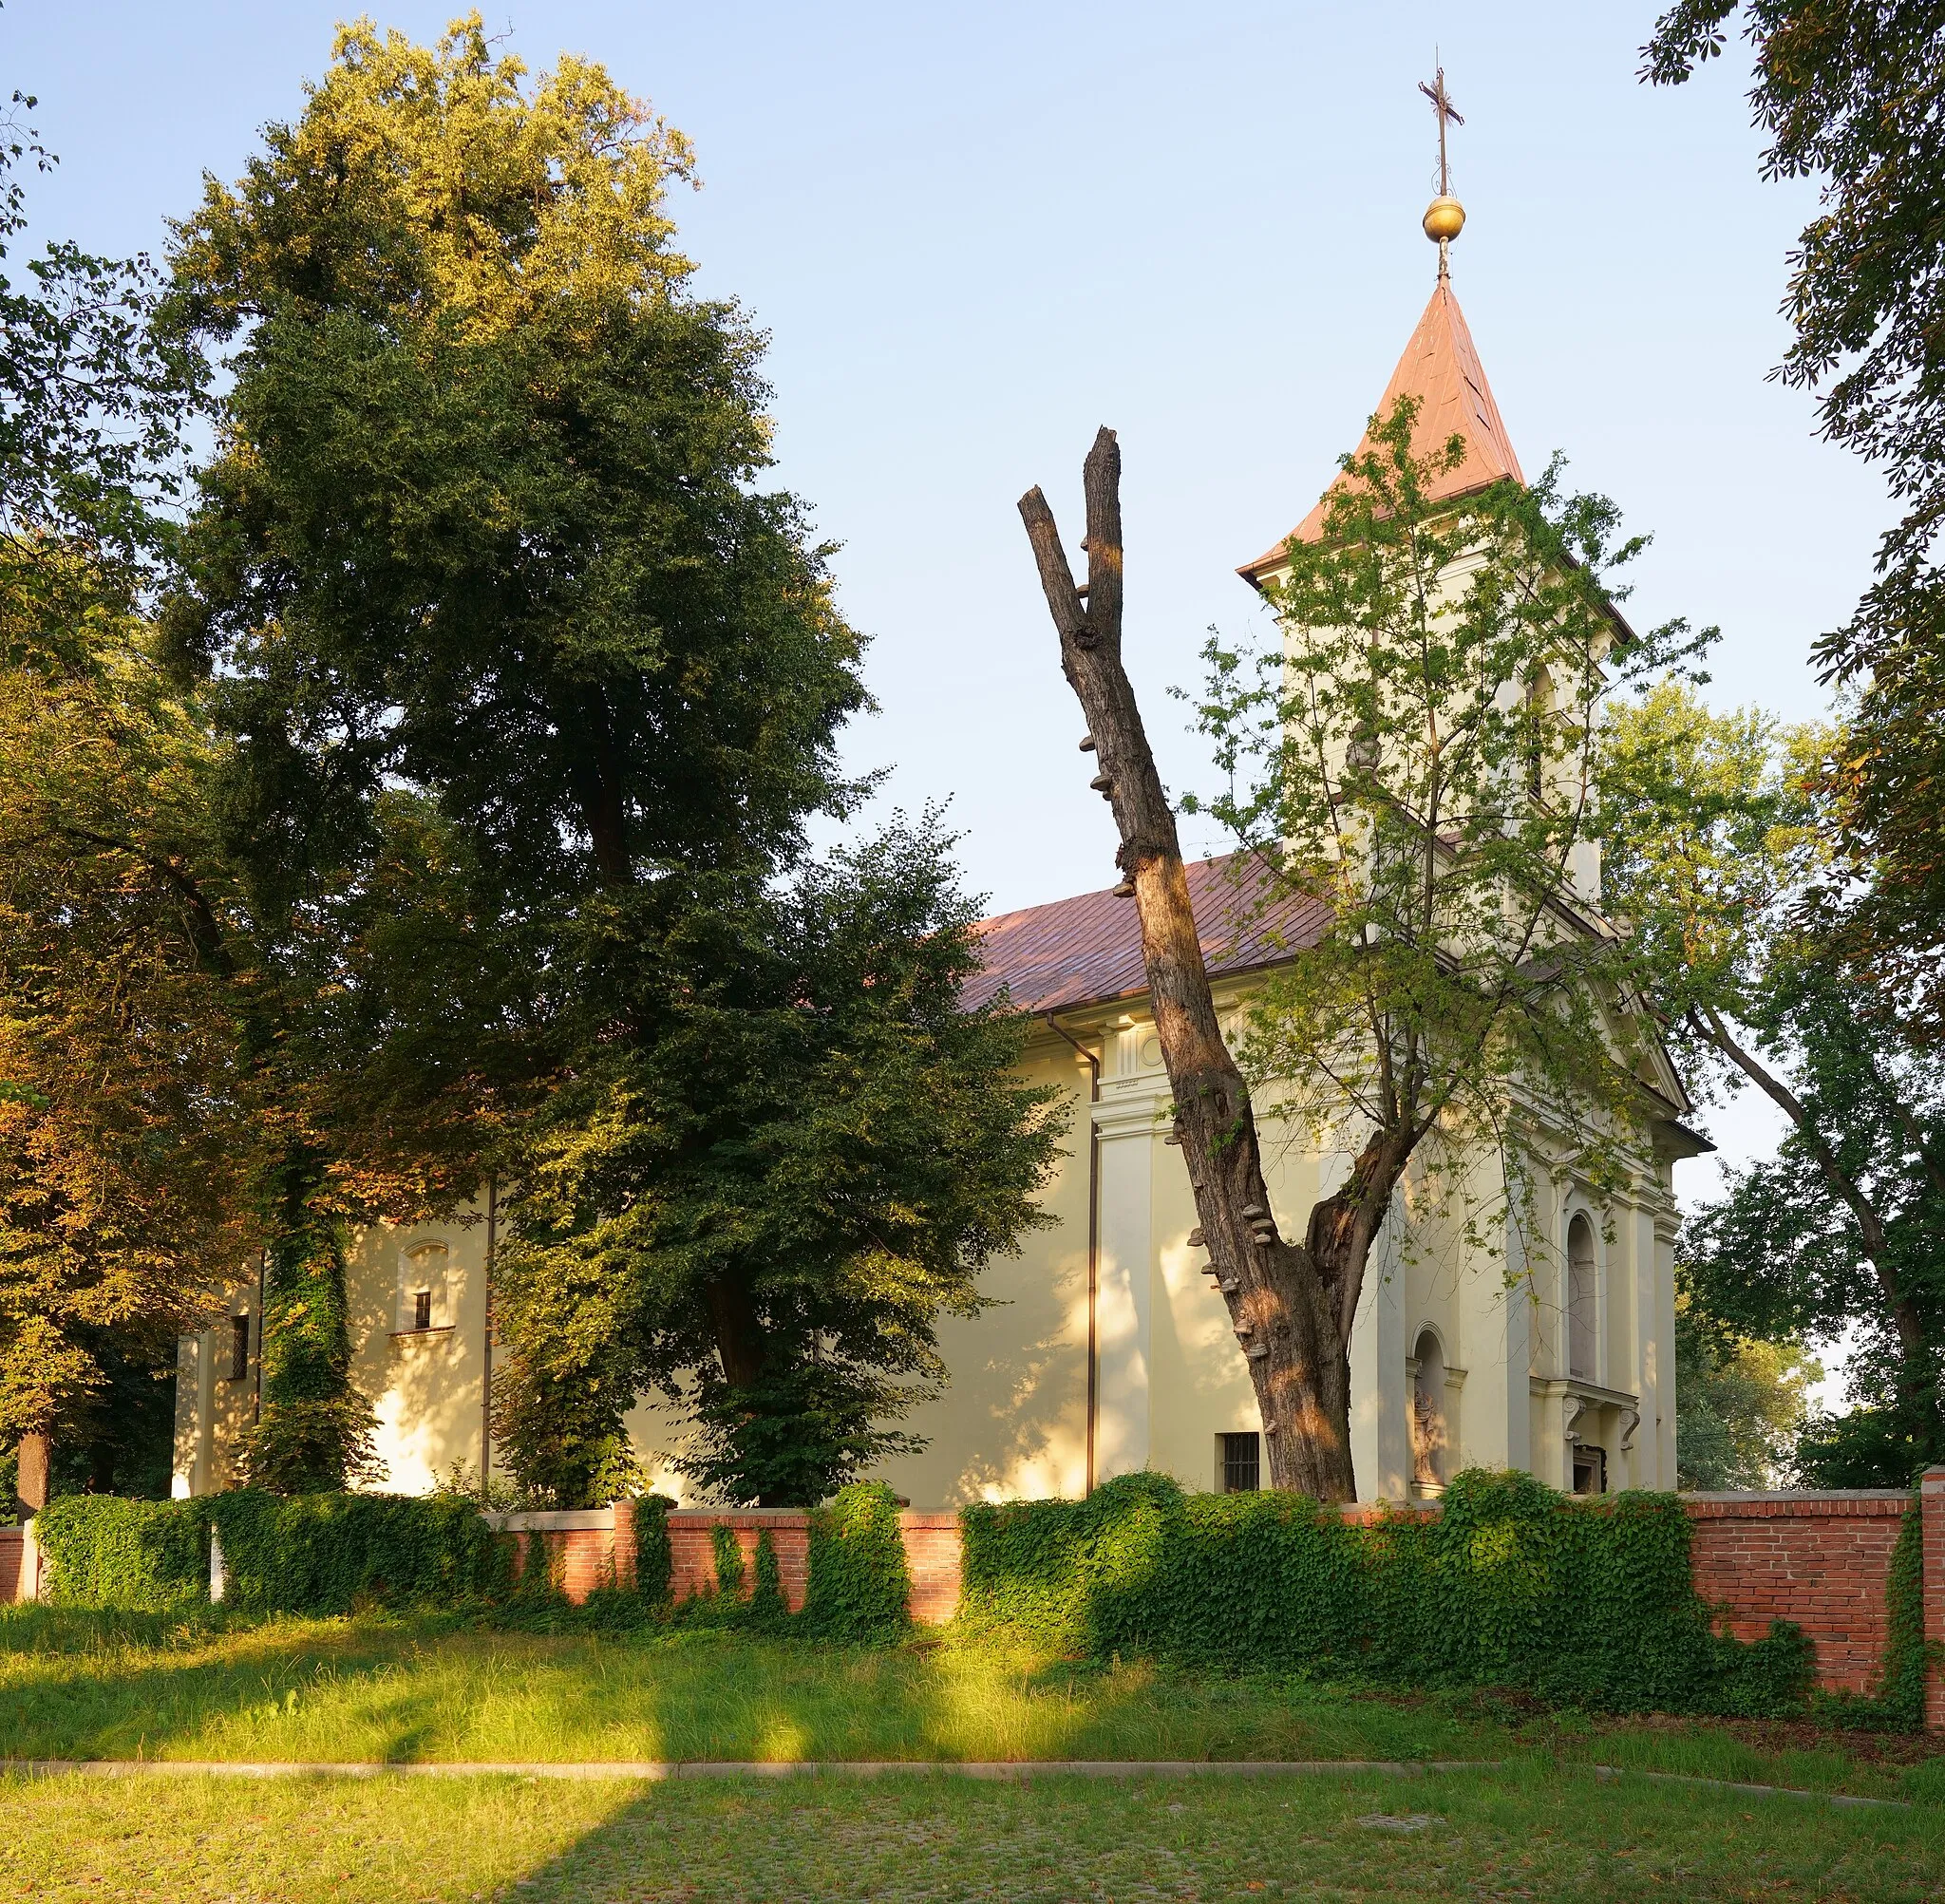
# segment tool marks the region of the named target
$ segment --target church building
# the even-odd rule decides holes
[[[1181,1152],[1168,1141],[1170,1093],[1147,1001],[1135,905],[1106,889],[984,920],[985,966],[967,1005],[1005,993],[1036,1025],[1023,1068],[1071,1102],[1070,1134],[1043,1204],[1055,1220],[984,1275],[991,1310],[940,1325],[950,1386],[899,1424],[926,1441],[922,1451],[887,1462],[880,1477],[920,1510],[1024,1497],[1078,1496],[1106,1479],[1145,1467],[1203,1490],[1255,1489],[1269,1479],[1259,1419],[1244,1356],[1190,1237],[1198,1219]],[[1654,1113],[1633,1181],[1600,1198],[1566,1161],[1540,1177],[1518,1222],[1509,1214],[1488,1239],[1434,1211],[1404,1249],[1388,1222],[1367,1277],[1351,1340],[1353,1456],[1361,1497],[1400,1500],[1435,1495],[1460,1467],[1527,1469],[1553,1486],[1585,1492],[1676,1485],[1672,1162],[1709,1147],[1681,1122],[1690,1106],[1665,1059],[1646,1084]],[[356,1240],[349,1273],[356,1385],[377,1408],[386,1489],[420,1493],[455,1468],[500,1471],[487,1428],[493,1350],[487,1329],[493,1212],[366,1233]],[[1462,213],[1443,196],[1426,219],[1441,249],[1441,276],[1377,407],[1418,398],[1417,451],[1459,434],[1467,456],[1444,487],[1453,496],[1521,471],[1443,263]],[[224,1324],[179,1345],[175,1492],[199,1495],[233,1483],[229,1450],[255,1406],[258,1292],[248,1290]],[[1208,860],[1188,872],[1219,1014],[1232,1023],[1265,971],[1314,943],[1324,917],[1314,901],[1258,902],[1248,872]],[[1350,1153],[1265,1144],[1265,1165],[1279,1232],[1301,1236],[1312,1203],[1341,1181]],[[678,1417],[646,1404],[629,1421],[638,1452],[664,1493],[685,1493],[668,1460],[682,1432]],[[1575,867],[1577,895],[1592,918],[1599,897],[1596,847]],[[1239,573],[1261,587],[1286,559],[1282,539]],[[1319,535],[1322,502],[1292,533]]]

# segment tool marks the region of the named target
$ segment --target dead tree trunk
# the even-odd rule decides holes
[[[1332,1501],[1356,1498],[1349,1434],[1349,1334],[1307,1249],[1279,1236],[1272,1216],[1248,1088],[1221,1036],[1191,906],[1174,816],[1165,798],[1122,657],[1123,556],[1117,440],[1103,427],[1084,465],[1088,584],[1077,589],[1050,510],[1037,486],[1019,502],[1059,639],[1064,671],[1083,706],[1100,769],[1094,785],[1109,798],[1120,833],[1124,890],[1136,903],[1158,1035],[1174,1099],[1176,1130],[1188,1167],[1211,1268],[1247,1363],[1266,1432],[1272,1484]]]

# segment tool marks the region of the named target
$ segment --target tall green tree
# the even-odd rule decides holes
[[[999,1004],[963,1012],[959,995],[979,966],[972,903],[954,887],[949,841],[930,816],[805,865],[783,886],[723,872],[662,880],[663,931],[634,973],[629,1013],[648,1034],[617,1045],[551,1100],[525,1138],[520,1230],[504,1258],[505,1312],[517,1346],[500,1389],[503,1425],[518,1469],[557,1499],[597,1498],[620,1479],[627,1455],[621,1415],[651,1387],[691,1406],[684,1464],[718,1497],[765,1505],[812,1505],[884,1456],[913,1444],[884,1423],[944,1381],[935,1318],[979,1313],[978,1272],[1043,1217],[1034,1204],[1057,1133],[1047,1093],[1018,1081],[1022,1022]]]
[[[1724,52],[1728,26],[1739,19],[1754,58],[1751,116],[1769,140],[1760,161],[1766,178],[1821,179],[1820,206],[1790,255],[1783,310],[1796,334],[1777,372],[1784,383],[1816,393],[1822,433],[1882,469],[1900,515],[1879,542],[1876,579],[1846,624],[1824,636],[1817,651],[1827,677],[1857,690],[1845,752],[1830,764],[1836,820],[1851,860],[1865,875],[1841,949],[1855,967],[1876,973],[1888,997],[1916,1004],[1930,1036],[1945,1025],[1945,575],[1937,556],[1945,514],[1945,15],[1932,0],[1679,0],[1661,15],[1644,53],[1643,79],[1678,85]]]
[[[142,627],[104,602],[99,577],[77,566],[51,641],[39,624],[65,600],[44,574],[9,600],[9,560],[0,553],[0,631],[13,638],[0,663],[0,1443],[24,1442],[20,1495],[28,1508],[43,1504],[52,1443],[89,1432],[113,1367],[193,1324],[242,1264],[250,1239],[239,1198],[252,1140],[234,1082],[233,933],[203,875],[210,743],[143,650]]]
[[[1926,1041],[1859,991],[1840,955],[1846,922],[1819,904],[1831,866],[1827,761],[1845,746],[1842,733],[1814,726],[1787,730],[1756,712],[1718,715],[1671,683],[1613,714],[1603,772],[1606,879],[1615,908],[1631,916],[1637,982],[1662,1013],[1697,1091],[1713,1098],[1755,1087],[1787,1121],[1775,1158],[1730,1176],[1727,1197],[1694,1215],[1685,1231],[1685,1272],[1698,1315],[1734,1335],[1776,1342],[1862,1329],[1851,1384],[1863,1411],[1845,1432],[1844,1470],[1902,1485],[1914,1466],[1945,1451],[1938,1388],[1945,1336],[1945,1070]]]
[[[241,182],[217,184],[176,235],[174,325],[219,352],[232,381],[163,626],[235,747],[225,809],[264,942],[293,997],[385,1001],[301,1013],[316,1076],[393,1079],[390,1170],[401,1175],[429,1137],[401,1049],[443,1048],[498,1118],[472,1130],[474,1172],[499,1164],[508,1222],[507,1312],[519,1333],[505,1434],[535,1483],[566,1499],[614,1484],[630,1384],[686,1370],[703,1404],[843,1367],[909,1370],[924,1353],[889,1327],[876,1351],[848,1324],[792,1321],[748,1285],[773,1269],[748,1250],[691,1239],[679,1278],[653,1264],[652,1209],[700,1197],[714,1155],[720,1221],[732,1206],[722,1156],[737,1089],[761,1122],[760,1084],[723,1077],[715,1049],[782,1063],[784,1027],[843,1022],[830,974],[806,966],[787,886],[813,814],[846,812],[859,790],[837,768],[837,729],[865,701],[858,637],[834,608],[827,560],[794,497],[763,486],[770,442],[759,337],[734,305],[694,296],[666,200],[691,173],[688,143],[592,64],[568,57],[532,84],[517,59],[495,59],[475,14],[430,47],[352,26],[296,123],[272,126]],[[318,1334],[302,1402],[353,1405],[342,1380],[343,1219],[365,1197],[324,1116],[292,1137],[279,1176],[272,1280]],[[375,937],[386,864],[398,917],[433,923],[389,950]],[[430,1119],[440,1156],[463,1157],[463,1103]],[[918,933],[958,926],[943,890],[916,910]],[[831,1251],[806,1239],[796,1274],[837,1275]],[[838,1046],[829,1061],[866,1071],[895,1052]],[[779,1179],[749,1164],[744,1194],[774,1200]],[[420,827],[436,868],[387,843]],[[738,1220],[784,1248],[775,1208]],[[960,1286],[938,1271],[932,1292],[950,1306]],[[791,966],[818,1010],[789,998]],[[658,1287],[654,1343],[640,1307]]]
[[[0,1447],[13,1444],[22,1506],[43,1505],[57,1445],[99,1434],[101,1406],[116,1374],[196,1317],[246,1246],[235,1193],[248,1138],[227,1074],[234,1029],[227,989],[234,935],[221,890],[207,888],[207,802],[216,755],[193,705],[172,691],[156,665],[140,604],[163,532],[158,510],[173,494],[179,427],[200,382],[195,354],[161,345],[148,328],[156,283],[144,261],[105,260],[61,242],[21,264],[14,256],[27,220],[26,172],[53,164],[24,121],[34,102],[17,93],[0,130]]]
[[[1239,1056],[1277,1118],[1352,1160],[1307,1216],[1305,1245],[1334,1306],[1344,1354],[1380,1229],[1404,1217],[1395,1194],[1411,1169],[1446,1221],[1524,1224],[1528,1191],[1553,1157],[1571,1148],[1594,1181],[1618,1182],[1639,1165],[1654,1114],[1652,1024],[1626,1007],[1623,949],[1602,918],[1594,865],[1602,710],[1609,696],[1698,650],[1683,623],[1621,639],[1622,573],[1640,549],[1605,499],[1563,493],[1555,468],[1530,488],[1507,481],[1447,500],[1465,455],[1462,438],[1413,453],[1414,403],[1405,398],[1344,467],[1318,539],[1287,544],[1288,573],[1268,589],[1276,635],[1253,655],[1210,642],[1208,685],[1198,712],[1230,786],[1208,804],[1282,892],[1324,898],[1330,919],[1316,945],[1272,973],[1249,1010]],[[1482,1153],[1501,1159],[1497,1183],[1478,1177]]]

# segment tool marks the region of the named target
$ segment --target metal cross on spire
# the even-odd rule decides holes
[[[1433,104],[1438,124],[1440,177],[1439,192],[1441,197],[1450,197],[1446,134],[1447,123],[1463,125],[1465,122],[1451,101],[1445,87],[1445,77],[1442,65],[1437,67],[1433,84],[1420,83],[1419,89]]]
[[[1423,229],[1439,246],[1439,277],[1442,282],[1449,276],[1449,244],[1464,225],[1464,210],[1450,194],[1446,131],[1448,123],[1463,125],[1465,122],[1449,98],[1441,63],[1431,84],[1420,83],[1419,89],[1434,105],[1439,134],[1439,194],[1425,215]]]

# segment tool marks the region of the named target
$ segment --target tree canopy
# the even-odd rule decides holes
[[[361,1445],[343,1327],[346,1220],[463,1198],[497,1172],[507,1226],[500,1322],[511,1337],[500,1431],[523,1481],[556,1499],[590,1499],[630,1480],[620,1421],[645,1385],[660,1383],[706,1423],[708,1477],[732,1493],[814,1497],[872,1452],[896,1377],[934,1373],[930,1316],[973,1304],[969,1274],[1022,1226],[1052,1137],[1007,1074],[1013,1034],[953,1003],[970,953],[945,839],[931,822],[823,862],[806,857],[811,817],[849,813],[860,790],[838,771],[836,733],[866,703],[859,637],[835,608],[827,558],[796,498],[763,486],[770,443],[759,335],[734,305],[693,296],[667,198],[692,172],[688,143],[592,64],[568,57],[538,79],[491,50],[476,14],[428,48],[363,24],[340,30],[331,68],[232,187],[216,182],[175,236],[170,333],[217,350],[231,381],[161,622],[227,742],[220,810],[285,1010],[269,1059],[290,1082],[284,1153],[266,1181],[273,1308],[287,1321],[288,1383],[266,1363],[266,1433],[291,1428],[282,1479],[343,1477]]]
[[[235,1194],[251,1150],[246,1121],[227,1070],[235,1032],[226,986],[236,938],[224,894],[202,885],[209,843],[206,800],[218,757],[192,702],[172,690],[154,662],[142,589],[167,531],[156,509],[174,493],[179,428],[198,385],[194,354],[160,347],[147,327],[156,283],[144,261],[109,261],[56,242],[20,268],[14,256],[28,217],[23,167],[53,164],[23,120],[34,102],[17,94],[0,135],[0,1443],[19,1443],[19,1492],[30,1509],[46,1499],[51,1440],[89,1429],[118,1374],[173,1356],[174,1333],[200,1312],[246,1243]]]
[[[1808,1413],[1808,1388],[1822,1376],[1822,1369],[1798,1340],[1773,1341],[1728,1336],[1698,1320],[1689,1301],[1678,1297],[1674,1325],[1678,1481],[1683,1488],[1709,1490],[1766,1489],[1787,1484],[1795,1477],[1798,1449]]]
[[[1938,536],[1945,523],[1945,226],[1936,210],[1945,170],[1945,13],[1924,0],[1680,0],[1662,14],[1643,56],[1643,79],[1678,85],[1725,50],[1728,25],[1739,16],[1755,59],[1750,113],[1769,141],[1760,160],[1766,178],[1821,179],[1820,206],[1789,256],[1783,310],[1796,334],[1777,372],[1784,382],[1816,393],[1823,434],[1882,468],[1900,516],[1879,541],[1876,578],[1847,623],[1824,635],[1817,652],[1828,678],[1857,691],[1844,751],[1830,763],[1834,820],[1865,881],[1856,895],[1844,954],[1918,1013],[1931,1036],[1945,1023],[1945,575],[1938,563]]]
[[[1631,919],[1638,985],[1667,1017],[1670,1036],[1699,1093],[1715,1099],[1755,1086],[1788,1121],[1774,1158],[1729,1175],[1727,1196],[1691,1216],[1684,1239],[1685,1273],[1698,1318],[1735,1337],[1787,1341],[1863,1326],[1850,1382],[1863,1412],[1849,1425],[1845,1471],[1898,1484],[1944,1446],[1938,1405],[1939,1359],[1945,1344],[1940,1145],[1945,1140],[1945,1076],[1935,1049],[1845,974],[1845,907],[1826,905],[1834,853],[1825,763],[1845,745],[1839,729],[1784,726],[1748,710],[1718,715],[1671,683],[1614,713],[1603,777],[1610,891]]]
[[[1046,1092],[1021,1084],[1014,1069],[1025,1033],[1002,1001],[967,1013],[959,994],[978,965],[972,902],[954,889],[949,841],[932,816],[804,865],[783,886],[718,874],[658,882],[663,927],[637,966],[627,1009],[639,1030],[578,1070],[521,1134],[519,1228],[503,1258],[504,1311],[517,1347],[501,1391],[501,1421],[520,1471],[560,1499],[597,1496],[626,1463],[620,1418],[637,1395],[656,1387],[695,1422],[680,1451],[690,1475],[720,1497],[775,1506],[813,1503],[908,1439],[880,1425],[944,1380],[935,1319],[979,1313],[978,1272],[1042,1218],[1034,1203],[1058,1133]]]

